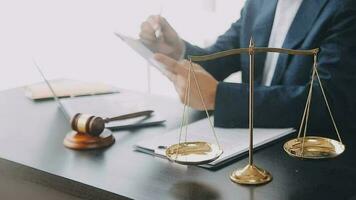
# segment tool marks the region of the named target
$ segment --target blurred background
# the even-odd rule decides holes
[[[241,9],[245,0],[0,0],[0,90],[21,86],[42,81],[33,64],[33,58],[39,61],[48,79],[65,78],[104,82],[122,88],[144,92],[148,92],[148,80],[151,86],[150,93],[175,97],[176,93],[171,83],[153,67],[149,67],[145,60],[139,56],[124,43],[113,34],[114,31],[138,38],[141,23],[150,15],[161,13],[177,31],[182,38],[192,43],[203,47],[208,46],[214,42],[217,36],[225,32],[231,24],[239,18]],[[150,71],[150,78],[147,77]]]

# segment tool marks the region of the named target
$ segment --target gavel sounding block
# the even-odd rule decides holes
[[[110,130],[106,129],[98,136],[91,136],[87,134],[74,131],[69,132],[64,139],[63,144],[68,148],[78,150],[82,150],[97,149],[107,147],[112,145],[115,141],[115,139],[112,134]]]

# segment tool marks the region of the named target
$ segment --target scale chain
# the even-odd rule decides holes
[[[313,85],[315,78],[317,79],[327,108],[328,112],[330,116],[335,130],[338,137],[340,143],[342,143],[342,140],[335,121],[329,104],[320,78],[317,68],[317,54],[314,55],[314,60],[312,77],[311,84],[305,109],[303,115],[302,121],[298,135],[298,139],[300,136],[300,135],[303,124],[304,123],[305,123],[304,126],[303,132],[304,131],[303,137],[301,150],[301,154],[303,155],[305,139],[306,135],[308,120],[309,115],[310,111],[311,100],[312,92]],[[304,120],[305,118],[305,122]]]
[[[183,112],[181,124],[180,128],[179,137],[178,145],[176,151],[176,160],[177,158],[179,153],[179,149],[181,145],[181,138],[184,124],[187,128],[187,124],[185,119],[186,117],[187,100],[188,96],[188,92],[190,89],[190,84],[189,79],[186,80],[187,86],[185,90],[183,106]],[[188,77],[190,77],[191,69],[192,68],[189,68]],[[186,130],[187,132],[187,129]]]
[[[308,125],[310,109],[311,101],[312,97],[313,87],[315,75],[315,70],[313,67],[312,80],[310,86],[309,95],[310,93],[308,101],[307,99],[307,104],[306,115],[304,127],[303,132],[304,132],[303,135],[301,150],[301,156],[303,156],[304,148],[306,133]]]
[[[340,143],[342,143],[342,140],[335,121],[330,107],[327,99],[326,96],[324,89],[322,85],[321,80],[318,73],[316,66],[315,65],[316,76],[318,80],[323,96],[325,102],[330,116],[334,127],[338,137]]]
[[[302,118],[298,133],[298,138],[300,138],[302,131],[303,131],[305,119],[307,111],[310,101],[311,97],[311,94],[310,89],[312,88],[309,88],[309,90],[307,100],[305,106],[305,107]],[[309,82],[310,86],[312,86],[312,81]]]
[[[187,101],[186,105],[188,105],[190,104],[191,88],[191,67],[189,67],[188,76],[188,84],[187,89],[188,87]],[[187,108],[186,118],[186,122],[185,127],[186,125],[185,136],[185,144],[187,141],[188,130],[189,118],[189,112],[190,110],[189,105]]]
[[[192,69],[193,75],[193,77],[195,81],[195,83],[197,87],[198,93],[200,97],[206,114],[209,122],[209,124],[211,128],[215,138],[215,140],[219,148],[220,149],[221,149],[221,145],[220,144],[217,136],[213,125],[211,121],[210,116],[208,112],[207,108],[202,95],[201,92],[201,90],[197,79],[193,65],[191,59],[190,60],[190,65]]]

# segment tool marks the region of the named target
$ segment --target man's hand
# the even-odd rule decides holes
[[[176,60],[180,59],[183,53],[184,46],[184,42],[166,20],[166,19],[158,15],[154,15],[149,17],[146,21],[141,24],[140,38],[148,48],[157,53],[161,53],[166,55]],[[161,35],[157,37],[155,33],[159,30]]]
[[[178,93],[181,100],[184,104],[184,98],[186,94],[187,82],[189,72],[190,62],[185,60],[179,62],[173,59],[162,54],[156,54],[155,59],[165,65],[167,70],[165,74],[174,84],[175,88]],[[202,96],[208,110],[215,110],[215,99],[218,81],[213,78],[208,72],[203,69],[200,65],[193,63],[193,66]],[[204,110],[204,106],[201,100],[195,81],[193,73],[191,73],[190,86],[190,97],[189,106],[195,109]]]

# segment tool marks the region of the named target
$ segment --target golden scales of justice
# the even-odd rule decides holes
[[[314,62],[312,68],[312,75],[308,94],[297,138],[287,141],[284,145],[284,149],[290,156],[308,159],[317,159],[332,158],[344,153],[345,147],[343,144],[337,127],[329,104],[317,69],[317,57],[319,49],[305,50],[297,50],[278,48],[255,47],[252,37],[248,48],[233,49],[203,56],[190,56],[190,64],[184,101],[183,115],[180,130],[178,143],[171,146],[166,150],[166,156],[171,160],[180,164],[189,165],[199,165],[211,162],[219,158],[224,151],[220,145],[204,101],[195,72],[192,62],[206,61],[228,56],[245,53],[249,54],[249,134],[250,138],[249,143],[249,158],[248,163],[244,168],[233,171],[229,178],[234,182],[239,184],[254,185],[258,185],[266,183],[272,180],[272,176],[268,171],[256,166],[253,162],[253,131],[254,109],[254,55],[257,53],[264,53],[271,52],[298,55],[314,56]],[[188,119],[189,107],[187,110],[187,105],[189,105],[191,85],[191,78],[193,78],[206,113],[208,120],[217,144],[212,144],[208,142],[200,141],[195,141],[187,142],[188,126]],[[313,86],[316,81],[319,85],[327,108],[337,135],[338,141],[324,137],[312,136],[306,136],[308,125],[309,114],[313,90]],[[183,143],[182,139],[182,133],[185,126],[185,139]]]

